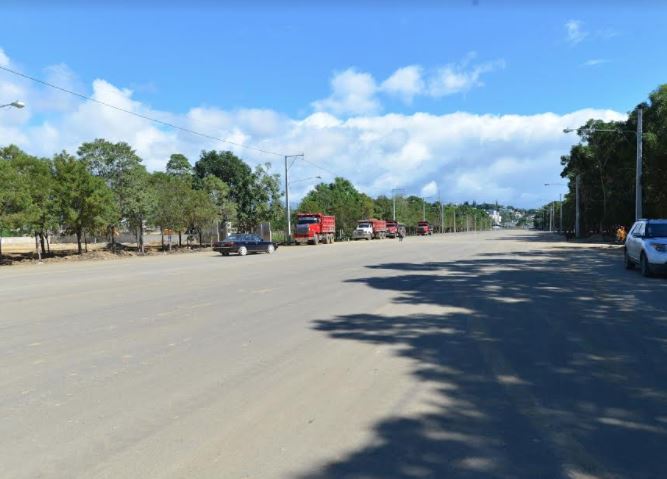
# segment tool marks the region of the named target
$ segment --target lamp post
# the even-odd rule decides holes
[[[585,128],[581,131],[590,132],[602,132],[625,133],[631,133],[636,135],[636,172],[635,185],[636,189],[635,202],[635,220],[641,219],[643,215],[643,195],[641,181],[642,183],[643,167],[643,112],[643,108],[637,108],[637,130],[610,129]],[[577,129],[567,128],[562,131],[569,134]],[[581,181],[577,179],[577,185]]]
[[[391,190],[392,196],[392,207],[393,221],[396,221],[396,192],[400,192],[404,190],[401,188],[396,188]]]
[[[298,158],[303,158],[305,154],[298,154],[294,155],[284,155],[285,179],[285,200],[286,222],[286,235],[285,242],[289,244],[291,241],[291,219],[289,201],[289,192],[288,171],[290,167],[288,165],[288,159],[293,158],[296,160]]]
[[[560,209],[559,218],[560,219],[559,224],[559,234],[562,234],[563,230],[563,211],[562,198],[562,194],[559,193],[559,205]],[[562,183],[545,183],[544,185],[545,187],[556,186],[566,186],[566,184]],[[552,204],[551,212],[553,217],[553,206]],[[553,223],[553,219],[552,217],[552,221],[550,222],[550,226],[551,228],[551,223]]]
[[[425,212],[426,199],[430,199],[433,197],[431,196],[425,196],[427,197],[422,197],[423,209],[423,220],[421,221],[426,221]]]

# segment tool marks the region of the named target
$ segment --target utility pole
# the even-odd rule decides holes
[[[392,211],[392,217],[393,221],[396,221],[396,193],[404,190],[400,188],[391,189],[393,206]]]
[[[643,130],[643,111],[641,107],[637,111],[637,131],[636,135],[637,139],[636,164],[636,205],[635,220],[640,220],[643,216],[643,212],[642,177],[642,166]]]
[[[559,205],[560,209],[559,220],[560,218],[559,227],[559,234],[563,234],[563,209],[562,194],[559,194]]]
[[[580,202],[580,186],[581,182],[580,175],[577,175],[575,182],[575,202],[576,206],[575,221],[575,234],[576,238],[581,238],[581,233]]]
[[[288,244],[291,242],[291,219],[289,203],[288,175],[288,157],[286,154],[284,158],[285,176],[285,200],[286,222],[286,230],[285,243]]]
[[[285,200],[286,222],[286,233],[285,242],[289,245],[291,242],[291,218],[289,202],[289,193],[288,170],[289,170],[288,163],[288,158],[303,158],[304,154],[299,154],[295,155],[284,155],[285,179]]]

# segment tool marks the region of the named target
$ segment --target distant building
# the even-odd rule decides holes
[[[500,214],[497,210],[493,210],[487,213],[489,214],[489,215],[492,220],[494,226],[495,225],[501,225],[502,221],[502,218]]]

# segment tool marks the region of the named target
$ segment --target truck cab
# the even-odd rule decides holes
[[[353,230],[352,237],[354,240],[358,240],[362,239],[371,240],[373,236],[373,227],[371,222],[365,220],[358,222],[357,227]]]
[[[417,225],[417,231],[416,229],[417,235],[423,236],[432,234],[432,230],[428,221],[419,221]]]

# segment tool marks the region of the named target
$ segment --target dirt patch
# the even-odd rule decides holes
[[[172,247],[171,251],[163,250],[159,247],[146,247],[143,254],[138,251],[137,248],[124,245],[119,248],[117,244],[116,252],[111,251],[108,247],[98,249],[93,251],[85,252],[80,255],[70,251],[52,251],[50,255],[43,256],[41,261],[35,253],[14,253],[4,254],[0,260],[0,266],[23,265],[70,262],[87,261],[105,261],[138,256],[172,255],[177,254],[186,254],[210,250],[210,247],[201,247],[195,246],[176,248]]]

